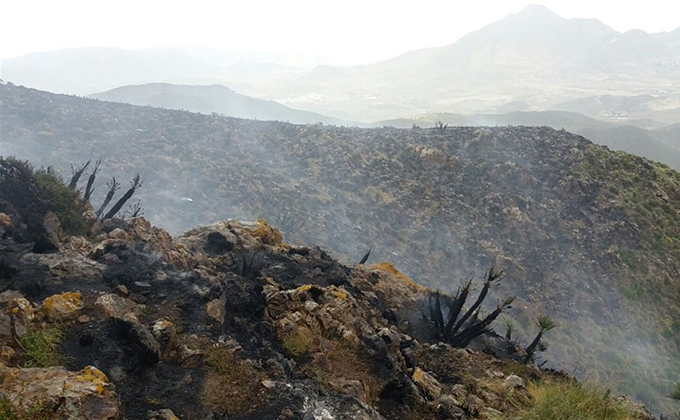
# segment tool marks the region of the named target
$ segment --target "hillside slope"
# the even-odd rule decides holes
[[[677,380],[680,336],[677,274],[680,270],[680,226],[677,221],[680,201],[680,174],[664,166],[621,152],[613,152],[576,135],[544,127],[450,128],[443,130],[364,129],[249,121],[90,100],[4,85],[0,87],[0,151],[66,170],[70,163],[101,157],[106,163],[99,176],[102,181],[113,175],[123,182],[139,171],[145,183],[139,193],[149,220],[177,234],[193,225],[233,217],[252,221],[263,216],[282,229],[286,241],[317,244],[333,251],[341,261],[356,261],[371,247],[375,259],[389,261],[419,283],[453,292],[461,279],[479,275],[493,265],[506,271],[509,280],[493,294],[493,299],[515,293],[518,297],[512,317],[522,338],[531,336],[532,318],[549,313],[559,323],[545,357],[551,366],[562,368],[580,377],[593,376],[659,408],[665,405],[669,385]],[[103,198],[105,187],[99,184],[94,204]]]
[[[5,158],[0,159],[0,390],[0,418],[17,420],[62,419],[122,420],[235,420],[283,419],[302,420],[406,420],[527,418],[525,413],[550,407],[550,390],[569,390],[579,396],[576,400],[562,399],[570,409],[594,413],[610,412],[607,419],[653,420],[646,410],[625,397],[612,398],[573,381],[567,374],[536,369],[519,362],[526,353],[517,344],[490,331],[474,340],[468,348],[455,348],[441,341],[432,326],[417,314],[433,294],[386,263],[352,266],[341,265],[321,249],[283,244],[280,233],[262,220],[250,224],[232,220],[196,227],[175,239],[142,218],[97,220],[88,204],[50,172],[34,171],[28,164]],[[82,235],[72,235],[72,225],[59,225],[72,217],[63,204],[81,208],[80,221],[91,228]],[[39,234],[41,220],[51,248],[46,248]],[[586,401],[598,402],[593,408],[578,408]],[[471,319],[465,329],[481,321]]]
[[[174,109],[181,109],[194,112],[209,113],[214,112],[231,117],[264,120],[275,120],[301,124],[316,123],[322,123],[338,125],[350,125],[350,123],[311,112],[293,109],[273,101],[259,99],[240,94],[224,86],[219,85],[201,86],[175,85],[164,83],[154,83],[142,85],[125,86],[99,93],[88,95],[88,97],[109,101]]]
[[[581,135],[598,144],[607,146],[615,150],[621,150],[669,165],[676,170],[680,170],[680,152],[674,139],[673,126],[663,127],[653,130],[642,128],[631,123],[615,123],[598,120],[577,113],[566,111],[538,111],[536,112],[513,112],[502,114],[481,114],[467,115],[443,113],[426,114],[410,118],[405,118],[376,122],[374,126],[391,126],[399,128],[410,128],[414,125],[422,127],[433,127],[438,121],[448,125],[479,126],[498,126],[513,125],[546,126],[558,129],[564,129],[575,134]]]

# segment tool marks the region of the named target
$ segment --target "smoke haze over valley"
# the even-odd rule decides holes
[[[96,210],[115,180],[135,193],[118,214],[130,220],[102,222],[87,253],[75,249],[71,238],[52,239],[54,255],[81,252],[109,283],[114,268],[134,250],[156,273],[130,282],[131,294],[91,286],[93,300],[108,291],[152,308],[134,313],[151,331],[156,310],[180,325],[178,335],[200,337],[186,345],[205,349],[226,347],[259,373],[255,389],[277,389],[275,383],[304,377],[353,400],[376,420],[398,418],[400,393],[440,381],[438,392],[424,391],[410,414],[415,419],[445,405],[439,394],[465,400],[454,404],[468,418],[491,418],[470,395],[511,419],[525,402],[498,406],[487,393],[501,392],[489,384],[428,365],[434,382],[419,377],[417,360],[433,362],[437,344],[422,353],[407,350],[406,341],[438,342],[420,330],[439,325],[433,311],[433,291],[459,297],[463,279],[480,279],[494,266],[506,274],[470,320],[471,325],[500,308],[507,295],[517,298],[499,320],[513,325],[515,345],[528,349],[538,326],[548,334],[538,357],[486,368],[487,381],[511,376],[513,369],[531,381],[526,364],[555,369],[642,402],[655,414],[676,412],[676,403],[666,397],[680,380],[680,72],[680,28],[660,8],[658,20],[638,16],[644,30],[635,28],[636,9],[598,6],[554,1],[541,6],[512,2],[461,8],[428,1],[411,12],[391,3],[321,7],[315,4],[213,10],[201,1],[186,11],[185,40],[174,37],[162,16],[176,23],[182,11],[160,4],[130,9],[130,33],[111,38],[93,28],[94,13],[82,23],[94,42],[65,31],[50,43],[26,36],[25,46],[0,47],[0,157],[13,156],[68,179],[79,164],[102,159],[90,201]],[[380,301],[381,320],[352,325],[361,360],[387,360],[399,367],[362,381],[349,372],[330,373],[342,347],[329,335],[317,343],[304,333],[289,342],[302,317],[281,313],[313,313],[327,294],[355,305]],[[181,280],[194,281],[208,315],[196,315],[184,305],[166,313],[164,279]],[[140,419],[163,404],[136,400],[132,379],[107,366],[104,373],[118,386],[123,410]],[[1,242],[0,293],[9,290],[15,263],[26,275],[33,253]],[[10,233],[30,228],[14,199],[0,195],[0,225]],[[165,233],[142,234],[132,214],[138,199],[145,219],[176,237],[159,250],[147,245]],[[211,376],[180,350],[164,350],[161,365]],[[498,321],[487,341],[475,341],[470,354],[485,353],[506,361],[497,350],[503,332]],[[242,298],[267,307],[256,315],[214,313],[215,304],[225,308]],[[267,306],[294,292],[316,296],[296,310]],[[376,267],[431,289],[430,297],[410,281],[386,291]],[[181,395],[204,418],[220,418],[205,397]],[[300,418],[315,408],[290,409],[278,400],[268,406],[281,418]],[[147,21],[151,32],[157,24],[158,36],[133,40],[142,19],[155,10],[159,16]],[[46,299],[49,286],[22,288],[27,299]],[[370,328],[380,330],[378,351],[367,344]],[[272,347],[294,363],[259,355]],[[365,253],[371,263],[384,261],[391,265],[354,266]],[[347,32],[341,37],[333,21],[345,18]],[[546,314],[556,325],[555,330],[536,321]],[[156,371],[168,382],[180,373]],[[457,396],[455,384],[465,384],[468,394]],[[319,298],[310,278],[325,289]],[[270,239],[272,225],[284,238]],[[215,241],[229,249],[215,254]],[[259,411],[244,408],[240,419]],[[387,338],[385,330],[408,338]],[[369,317],[364,309],[349,318]],[[138,173],[144,184],[129,182]],[[299,28],[304,12],[309,26]],[[205,366],[214,362],[206,349]],[[90,166],[79,183],[94,172]],[[471,357],[455,353],[454,361]]]

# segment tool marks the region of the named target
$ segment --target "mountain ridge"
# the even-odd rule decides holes
[[[357,125],[349,122],[306,111],[294,109],[273,101],[259,99],[240,94],[226,86],[217,84],[200,86],[192,85],[178,85],[166,83],[151,83],[142,85],[123,86],[104,92],[88,95],[89,98],[147,106],[153,106],[174,109],[185,109],[193,112],[210,113],[215,112],[228,116],[239,118],[286,121],[299,124],[322,123],[340,125]]]
[[[680,99],[672,86],[678,82],[680,47],[675,31],[653,34],[636,31],[621,33],[594,19],[564,19],[536,5],[479,29],[446,46],[412,51],[378,63],[342,68],[321,67],[322,71],[268,67],[250,59],[251,70],[226,66],[228,55],[216,60],[197,53],[184,58],[177,56],[182,51],[149,51],[145,60],[152,62],[155,73],[144,72],[128,60],[111,61],[103,68],[96,66],[106,57],[93,56],[69,67],[60,68],[45,61],[41,64],[51,68],[50,73],[40,70],[40,63],[33,61],[34,77],[25,69],[15,69],[21,59],[3,60],[1,78],[20,84],[55,91],[89,94],[129,84],[160,82],[188,84],[225,84],[247,95],[274,100],[288,106],[347,120],[368,122],[434,112],[467,113],[500,113],[506,106],[521,104],[526,111],[549,110],[563,103],[589,97],[596,98],[614,96],[622,101],[590,114],[591,106],[571,109],[592,116],[607,118],[657,118],[664,123],[678,122],[677,115],[669,116],[667,111],[680,108]],[[639,109],[630,111],[623,103],[631,95],[640,98]],[[132,79],[124,75],[134,67],[143,75]],[[550,16],[549,23],[541,23],[540,16]],[[54,87],[68,84],[68,89]],[[102,70],[88,72],[88,68]]]

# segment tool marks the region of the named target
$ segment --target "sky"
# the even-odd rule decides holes
[[[107,2],[87,0],[0,0],[0,58],[9,58],[35,52],[87,46],[115,47],[129,49],[165,47],[193,47],[245,51],[291,53],[328,58],[331,64],[348,65],[368,63],[390,58],[410,50],[451,44],[467,33],[522,10],[533,2],[511,0],[482,0],[470,2],[431,0],[406,1],[362,0],[269,0],[213,1],[195,0],[188,2],[145,0]],[[637,29],[653,32],[670,31],[680,26],[680,3],[667,0],[651,0],[633,2],[586,0],[546,0],[532,3],[544,5],[565,18],[596,18],[620,32]]]

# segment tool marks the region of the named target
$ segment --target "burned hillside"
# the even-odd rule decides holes
[[[389,128],[371,129],[252,121],[103,102],[3,85],[0,89],[3,152],[66,170],[71,163],[103,158],[101,179],[140,172],[145,187],[139,191],[148,219],[176,235],[198,224],[230,218],[253,220],[264,218],[280,229],[286,242],[318,245],[344,263],[355,262],[371,247],[370,261],[387,260],[418,283],[453,294],[461,279],[480,276],[492,265],[504,270],[508,279],[493,290],[489,302],[516,294],[512,316],[517,332],[528,341],[533,327],[532,318],[549,313],[560,327],[551,332],[547,363],[581,377],[599,375],[604,381],[615,380],[622,391],[659,406],[679,372],[674,361],[680,356],[677,301],[680,249],[677,218],[680,176],[666,167],[625,153],[615,153],[567,132],[543,127],[455,127],[405,130]],[[96,207],[103,198],[99,190],[91,198]]]
[[[533,368],[524,349],[508,336],[499,336],[475,313],[490,287],[501,279],[501,272],[491,270],[473,304],[458,298],[462,335],[472,339],[464,344],[438,335],[437,323],[418,315],[424,310],[439,311],[441,295],[415,283],[388,263],[343,265],[319,248],[283,243],[280,232],[263,220],[249,223],[230,220],[196,227],[175,238],[141,218],[98,220],[88,203],[76,198],[86,209],[82,217],[90,222],[90,231],[74,236],[61,228],[57,213],[44,211],[45,224],[55,227],[48,239],[54,247],[39,250],[28,240],[26,219],[37,215],[20,211],[12,196],[1,195],[0,285],[0,417],[15,419],[326,419],[488,419],[519,415],[532,407],[539,390],[557,386],[580,388],[567,374]],[[652,420],[648,412],[628,399],[597,396],[603,403],[633,419]],[[0,187],[6,183],[8,162],[2,161]],[[473,337],[471,330],[485,330]]]

